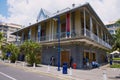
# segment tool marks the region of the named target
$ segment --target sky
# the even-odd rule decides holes
[[[50,12],[53,13],[54,13],[58,10],[59,10],[63,9],[67,7],[71,7],[73,3],[77,5],[79,5],[87,2],[90,3],[90,4],[94,10],[103,22],[104,24],[108,24],[110,22],[118,20],[120,17],[120,4],[119,6],[120,0],[0,0],[0,22],[13,23],[19,24],[25,26],[29,25],[30,22],[31,24],[35,23],[38,15],[41,8],[45,9]]]

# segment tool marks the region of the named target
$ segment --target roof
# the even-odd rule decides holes
[[[68,8],[64,10],[58,11],[54,14],[42,20],[37,22],[37,23],[31,25],[23,28],[19,30],[18,31],[19,32],[26,28],[28,28],[36,25],[42,22],[55,17],[62,14],[72,11],[73,11],[79,8],[85,7],[90,10],[91,13],[96,17],[97,21],[99,21],[100,22],[102,26],[103,26],[105,27],[103,27],[106,32],[108,32],[109,36],[111,36],[112,39],[112,37],[110,33],[109,33],[107,29],[101,20],[93,9],[90,5],[89,3],[83,3],[85,4],[81,4],[77,6],[71,7],[73,8]],[[15,34],[18,32],[16,30],[16,32],[12,33]]]
[[[46,10],[41,8],[41,9],[37,17],[37,21],[40,21],[51,16],[51,13],[50,12]]]
[[[21,28],[21,25],[16,24],[12,23],[5,23],[1,22],[0,25],[5,26],[17,28]]]

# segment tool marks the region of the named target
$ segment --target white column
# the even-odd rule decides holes
[[[70,15],[70,36],[69,36],[71,39],[71,33],[72,35],[71,28],[71,22],[72,24],[71,19],[71,12]]]
[[[51,41],[51,33],[52,21],[50,19],[49,30],[49,41]]]
[[[16,43],[18,43],[18,32],[17,30],[16,39]]]
[[[53,37],[54,25],[54,21],[52,21],[52,29],[51,27],[52,31],[52,39],[53,41]]]
[[[105,43],[106,41],[106,32],[105,34]]]
[[[84,9],[84,36],[86,36],[86,19],[85,8]]]
[[[96,23],[97,33],[98,39],[97,37],[99,43],[99,30],[98,23],[97,25]]]
[[[93,34],[92,30],[93,32],[92,27],[93,29],[92,17],[90,17],[90,36],[92,39],[92,32]]]

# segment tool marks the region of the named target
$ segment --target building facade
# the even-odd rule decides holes
[[[21,29],[21,25],[14,24],[10,23],[5,23],[1,22],[0,25],[0,32],[2,32],[4,37],[8,43],[15,43],[17,37],[15,35],[11,35],[11,33],[12,33],[20,29]]]
[[[24,28],[12,34],[21,36],[21,43],[22,43],[26,40],[31,40],[40,43],[42,46],[42,51],[41,56],[42,60],[42,64],[50,64],[50,59],[53,55],[55,59],[55,63],[56,67],[60,62],[60,67],[65,61],[69,66],[71,56],[73,60],[74,61],[72,62],[77,64],[77,68],[82,68],[84,64],[83,63],[83,58],[86,58],[86,56],[89,60],[89,62],[96,61],[99,63],[103,63],[105,60],[106,54],[106,50],[112,49],[111,48],[111,43],[110,41],[112,38],[110,34],[106,28],[103,23],[94,11],[91,6],[87,3],[82,5],[76,6],[71,7],[73,8],[68,8],[64,10],[61,11],[57,11],[57,13],[46,18],[41,20],[38,22],[34,24]]]
[[[118,24],[115,23],[117,22],[113,22],[106,25],[106,26],[108,30],[111,34],[115,34],[117,29],[120,28],[120,25]]]

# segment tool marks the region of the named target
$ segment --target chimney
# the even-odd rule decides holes
[[[31,25],[31,23],[28,24]]]
[[[59,10],[57,10],[57,13],[59,13]]]
[[[75,7],[75,4],[73,2],[72,7]]]

